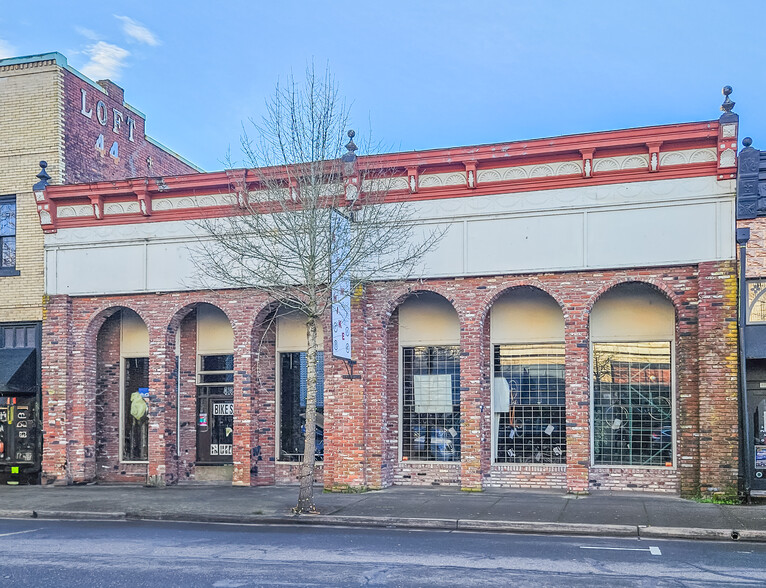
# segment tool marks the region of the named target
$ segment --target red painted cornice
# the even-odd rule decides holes
[[[553,189],[711,175],[723,178],[718,162],[690,163],[666,167],[630,169],[601,172],[592,171],[599,158],[637,154],[658,159],[658,154],[687,149],[718,148],[720,125],[718,120],[671,125],[628,129],[496,144],[383,154],[357,157],[357,168],[363,170],[384,170],[385,174],[404,177],[415,188],[395,191],[388,196],[392,200],[421,200]],[[58,218],[42,228],[48,232],[67,227],[186,219],[232,214],[231,208],[216,206],[164,211],[152,209],[152,198],[177,197],[233,193],[247,180],[249,189],[257,188],[257,180],[265,174],[277,179],[286,178],[285,169],[269,168],[256,171],[241,169],[185,175],[46,187],[43,205],[54,213],[61,206],[98,203],[99,208],[110,202],[139,201],[141,212],[115,215]],[[484,169],[558,162],[582,160],[584,173],[578,174],[479,183],[475,173]],[[430,173],[442,173],[451,169],[465,174],[466,185],[419,187],[417,178]],[[733,178],[737,168],[725,168],[724,172]]]
[[[636,128],[538,139],[486,145],[385,154],[374,156],[359,156],[360,165],[371,169],[382,168],[441,165],[473,160],[481,162],[492,161],[493,165],[500,159],[518,158],[544,155],[551,156],[569,152],[574,154],[582,150],[594,150],[597,157],[599,150],[628,147],[644,147],[649,143],[660,142],[664,144],[679,143],[698,140],[710,140],[711,147],[715,145],[718,135],[719,121],[708,121],[661,126]]]

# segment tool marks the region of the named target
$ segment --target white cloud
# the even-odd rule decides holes
[[[92,45],[90,45],[84,50],[90,59],[88,63],[81,68],[82,73],[95,80],[107,79],[117,80],[121,71],[130,52],[120,47],[103,41],[100,41]]]
[[[101,36],[93,30],[83,27],[79,26],[75,26],[75,31],[79,34],[90,40],[97,41],[101,39]]]
[[[5,58],[17,56],[16,48],[7,41],[0,38],[0,59]]]
[[[123,23],[123,32],[130,38],[140,43],[143,43],[152,46],[156,46],[160,44],[160,42],[154,34],[150,30],[140,23],[126,16],[113,15]]]

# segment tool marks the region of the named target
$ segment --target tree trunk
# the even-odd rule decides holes
[[[316,434],[317,380],[317,332],[316,317],[310,316],[307,322],[307,339],[308,343],[307,362],[307,375],[306,408],[304,443],[304,450],[300,476],[300,486],[297,507],[293,510],[297,513],[316,513],[317,509],[314,504],[313,491],[315,468]]]

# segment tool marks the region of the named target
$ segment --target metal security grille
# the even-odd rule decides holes
[[[597,343],[593,345],[593,430],[594,464],[601,465],[673,466],[673,431],[671,350],[669,342],[642,342],[638,343]]]
[[[495,440],[495,462],[500,463],[538,463],[561,464],[566,462],[566,424],[564,358],[564,344],[528,344],[524,345],[494,345],[494,358],[493,404]]]
[[[403,348],[403,387],[401,443],[402,447],[402,460],[433,461],[460,461],[460,355],[458,346],[419,346]]]

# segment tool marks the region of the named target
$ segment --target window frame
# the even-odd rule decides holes
[[[303,353],[307,354],[307,350],[303,349],[292,349],[290,346],[276,351],[275,368],[275,436],[275,462],[284,465],[299,465],[303,463],[303,459],[291,460],[282,458],[282,426],[281,422],[282,414],[282,371],[281,367],[283,354]],[[322,459],[315,459],[317,465],[324,464],[324,450],[322,453]],[[323,356],[323,362],[327,359],[324,355],[324,349],[317,349],[317,357],[321,353]],[[322,380],[324,381],[324,375],[325,363],[323,363],[323,373],[321,375]],[[323,434],[326,434],[326,429],[323,428]],[[317,373],[317,381],[321,374]],[[323,404],[323,414],[324,416],[324,402]]]
[[[146,358],[149,362],[148,370],[150,374],[151,366],[151,358],[144,354],[120,354],[120,407],[119,416],[120,420],[119,429],[119,463],[123,464],[149,464],[149,454],[148,450],[149,442],[147,431],[147,460],[124,460],[125,421],[125,359],[141,359]]]
[[[439,464],[459,466],[462,461],[463,454],[462,449],[462,407],[463,397],[462,390],[460,392],[457,416],[457,421],[460,426],[459,434],[461,440],[458,458],[454,460],[440,460],[404,459],[404,361],[404,350],[422,347],[429,348],[455,348],[458,353],[457,365],[458,369],[458,389],[462,388],[462,381],[460,351],[460,344],[452,343],[412,343],[404,345],[400,343],[398,357],[399,368],[398,419],[398,432],[397,436],[398,456],[398,467],[405,467],[410,464],[421,465],[425,464],[430,465]]]
[[[14,207],[14,232],[13,236],[14,242],[14,265],[6,267],[2,266],[2,243],[3,239],[12,237],[10,235],[3,237],[0,236],[0,277],[6,277],[19,276],[21,272],[17,269],[18,265],[18,200],[16,195],[4,195],[0,197],[0,206],[5,204],[12,203]]]
[[[745,321],[747,325],[766,325],[766,320],[760,321],[751,320],[751,316],[754,308],[755,303],[762,299],[766,299],[766,278],[762,277],[756,278],[746,278],[745,283],[747,290],[747,295],[746,304],[747,304]],[[756,293],[751,302],[750,293],[751,285],[761,284],[765,284],[763,288]]]
[[[589,374],[589,415],[590,467],[598,470],[613,469],[652,470],[658,471],[673,472],[678,471],[677,432],[677,422],[678,416],[676,382],[676,348],[675,341],[671,339],[650,339],[628,340],[612,340],[590,341],[588,366]],[[640,343],[668,343],[670,351],[670,365],[671,375],[670,379],[671,425],[671,456],[672,466],[636,464],[597,464],[595,460],[595,396],[594,391],[595,381],[593,372],[594,360],[594,345],[598,344],[627,345],[637,344]]]
[[[491,456],[490,465],[499,467],[510,466],[514,467],[559,468],[567,466],[566,455],[566,447],[568,439],[567,420],[567,408],[566,401],[567,397],[566,376],[566,349],[565,342],[561,340],[551,341],[520,342],[504,343],[496,341],[490,343],[491,368],[490,373],[491,380],[490,391],[490,414],[492,419],[491,428]],[[495,346],[535,346],[537,345],[560,345],[563,352],[562,357],[564,368],[564,403],[562,407],[564,411],[564,420],[565,458],[561,463],[497,461],[497,456],[499,431],[495,430],[494,421],[495,409],[494,394],[495,376]],[[554,405],[539,405],[543,406],[556,406]]]

